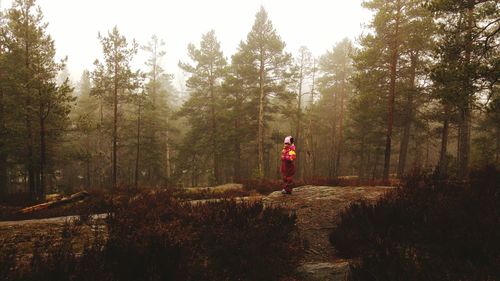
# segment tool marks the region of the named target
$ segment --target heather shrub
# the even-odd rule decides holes
[[[196,222],[200,227],[201,233],[200,241],[207,258],[208,280],[277,280],[293,272],[298,263],[301,252],[299,238],[295,228],[295,215],[290,215],[282,209],[266,208],[260,203],[236,203],[232,201],[222,201],[224,202],[200,205],[196,213]]]
[[[295,224],[295,216],[282,209],[274,208],[266,208],[260,203],[244,203],[227,200],[215,203],[197,204],[179,202],[168,192],[140,194],[132,200],[126,200],[115,206],[107,220],[108,232],[108,240],[96,239],[81,253],[76,253],[67,244],[58,246],[56,250],[49,250],[46,256],[34,255],[34,261],[29,269],[23,272],[22,277],[14,280],[188,280],[282,280],[292,277],[302,252]]]
[[[16,250],[12,247],[8,247],[2,246],[3,249],[0,252],[0,280],[6,280],[4,281],[14,280],[16,279],[15,272],[14,267],[15,269],[15,262]]]
[[[340,257],[355,259],[359,262],[352,265],[351,280],[500,280],[500,172],[491,166],[482,170],[473,172],[468,181],[445,181],[428,178],[412,179],[402,188],[388,195],[373,206],[363,203],[354,204],[342,214],[341,222],[331,233],[330,240]]]
[[[110,239],[108,243],[112,256],[122,259],[112,271],[122,273],[119,280],[139,280],[140,276],[132,277],[149,271],[148,276],[157,275],[160,280],[275,280],[293,271],[300,255],[299,240],[295,235],[295,217],[280,209],[264,208],[261,203],[238,203],[234,201],[225,201],[193,205],[189,203],[179,203],[167,194],[147,195],[131,204],[122,205],[110,221]],[[129,264],[124,268],[123,264]]]

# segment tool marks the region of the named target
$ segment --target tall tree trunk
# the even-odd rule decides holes
[[[397,0],[396,5],[396,14],[395,31],[393,41],[393,45],[391,49],[390,76],[390,86],[388,100],[388,107],[387,128],[386,141],[384,157],[384,161],[383,180],[386,181],[389,179],[390,162],[391,152],[391,146],[392,136],[394,108],[395,95],[396,73],[397,66],[399,54],[398,50],[399,48],[399,30],[401,6],[400,0]]]
[[[114,75],[113,108],[113,134],[112,157],[112,186],[115,191],[117,187],[117,128],[118,106],[118,66],[116,61],[115,63],[114,71]]]
[[[425,144],[426,142],[426,148],[425,161],[423,165],[423,168],[426,169],[429,167],[430,167],[430,156],[429,158],[430,152],[430,146],[431,134],[428,130],[426,134],[426,139]]]
[[[5,144],[6,140],[5,132],[4,109],[4,95],[3,86],[0,89],[0,196],[7,193],[8,172],[7,167],[7,149]]]
[[[423,157],[422,147],[423,143],[419,142],[415,142],[415,159],[414,163],[413,168],[417,173],[421,170],[422,164],[422,155]]]
[[[364,133],[361,137],[360,151],[359,156],[359,160],[358,177],[359,179],[363,179],[365,175],[365,153],[366,147],[365,140],[365,136]]]
[[[29,96],[26,103],[27,112],[25,118],[26,125],[27,131],[27,164],[28,180],[30,193],[33,200],[38,200],[37,192],[35,180],[35,173],[34,154],[33,150],[34,140],[33,132],[32,123],[31,117],[29,116],[30,112],[29,108],[31,108],[31,99]]]
[[[441,142],[440,156],[438,164],[438,173],[440,177],[445,177],[447,174],[447,147],[448,143],[449,127],[449,121],[448,117],[449,115],[449,111],[447,106],[445,106],[445,112],[444,116],[442,133]]]
[[[470,136],[471,114],[470,98],[473,94],[473,87],[470,75],[467,69],[470,64],[472,49],[472,44],[473,36],[472,31],[474,22],[473,21],[474,0],[468,0],[469,6],[467,9],[467,33],[465,45],[465,65],[464,72],[465,70],[464,89],[464,95],[460,110],[459,137],[459,146],[460,148],[458,160],[459,167],[458,172],[460,178],[464,178],[467,175],[469,166],[470,146]]]
[[[336,170],[336,176],[342,175],[341,174],[341,158],[343,151],[344,139],[343,141],[344,126],[343,128],[344,118],[344,101],[347,90],[346,87],[346,81],[347,77],[345,77],[346,69],[345,63],[343,67],[344,69],[344,76],[342,79],[342,88],[339,94],[339,129],[337,147]]]
[[[234,145],[235,152],[236,158],[235,156],[234,167],[234,181],[238,183],[241,182],[241,149],[240,145],[239,136],[238,136],[235,142],[235,147]],[[235,121],[235,128],[236,132],[238,132],[240,128],[240,122],[237,118]]]
[[[136,151],[135,172],[134,185],[135,188],[138,189],[139,175],[139,168],[140,154],[140,150],[141,126],[141,103],[139,100],[138,109],[137,128],[137,132]]]
[[[332,125],[331,132],[331,148],[333,148],[329,150],[328,161],[329,164],[328,167],[329,168],[328,175],[329,178],[332,178],[336,176],[336,165],[335,167],[336,161],[335,163],[336,155],[336,149],[337,145],[336,133],[337,129],[336,128],[336,124],[337,118],[333,117],[331,121],[331,127]],[[335,115],[336,114],[332,115],[335,116]]]
[[[40,197],[44,195],[46,190],[45,181],[45,177],[46,155],[46,141],[45,136],[46,138],[45,125],[45,117],[41,115],[39,119],[40,123],[40,184],[38,193]],[[41,102],[40,107],[40,114],[43,115],[43,106]]]
[[[2,85],[0,85],[0,196],[7,194],[8,182],[8,178],[7,155],[7,149],[6,145],[7,139],[6,133],[5,114],[5,106],[4,91],[4,87],[3,82],[5,78],[4,75],[4,70],[3,67],[0,71],[0,78],[2,82]],[[0,46],[0,51],[3,51],[4,46]],[[0,53],[0,56],[4,54]]]
[[[316,152],[315,154],[316,149],[314,140],[315,132],[314,128],[315,129],[314,125],[315,123],[313,119],[313,115],[311,115],[310,124],[309,129],[310,127],[310,161],[312,165],[311,168],[311,177],[314,177],[316,174]],[[312,81],[311,92],[311,109],[313,109],[314,103],[315,88],[316,67],[316,59],[313,59]],[[311,110],[311,113],[313,113],[313,110]]]
[[[103,104],[103,100],[101,96],[99,99],[99,112],[100,116],[97,140],[97,150],[98,148],[96,168],[98,175],[97,174],[98,183],[101,188],[104,186],[104,176],[103,165],[104,161],[102,144],[103,136]]]
[[[301,163],[301,142],[300,136],[301,132],[302,114],[302,93],[303,73],[302,64],[301,64],[299,80],[298,94],[297,115],[297,120],[295,138],[295,142],[296,150],[298,157],[296,163],[298,167],[296,167],[296,177],[298,178],[302,178],[302,174],[301,170],[303,169]]]
[[[86,163],[86,188],[89,189],[90,189],[92,184],[91,179],[91,156],[87,156]]]
[[[90,132],[88,132],[85,138],[86,154],[86,189],[90,189],[93,183],[95,186],[95,178],[93,174],[92,173],[92,163],[93,157],[92,153],[93,147],[91,144],[91,139]]]
[[[375,160],[372,172],[372,177],[371,179],[373,180],[377,178],[377,171],[379,160],[380,156],[379,158],[379,152],[378,154],[375,150],[374,154],[375,154],[374,156]]]
[[[193,154],[191,161],[192,164],[191,165],[192,172],[191,173],[191,185],[192,187],[196,186],[196,164],[195,162],[196,154]]]
[[[258,169],[259,177],[263,177],[264,161],[264,104],[265,100],[264,83],[264,73],[265,69],[263,53],[265,51],[261,48],[260,52],[259,85],[259,91],[260,95],[259,100],[259,105],[258,128]]]
[[[471,120],[470,112],[470,108],[462,108],[460,111],[459,135],[459,152],[458,156],[459,160],[459,178],[463,178],[467,175],[469,162],[470,146],[470,118]]]
[[[35,167],[33,151],[34,140],[32,124],[31,116],[32,110],[32,104],[30,86],[30,78],[26,76],[25,87],[26,100],[25,107],[26,113],[25,111],[26,137],[26,155],[27,157],[26,162],[26,166],[28,177],[29,190],[31,195],[32,200],[37,200],[37,193],[35,179]],[[27,19],[29,15],[29,8],[27,5],[26,8],[23,12],[25,18],[24,27],[25,35],[24,33],[25,47],[24,51],[25,61],[25,66],[27,72],[30,68],[30,48],[28,31],[29,27],[29,20]]]
[[[0,196],[1,196],[7,193],[8,172],[7,167],[7,149],[6,145],[7,139],[6,135],[5,120],[4,116],[5,114],[4,107],[5,109],[4,102],[5,104],[4,95],[4,87],[3,82],[0,86]],[[0,78],[2,82],[4,79],[4,69],[0,69]],[[0,46],[0,51],[4,49],[4,46]],[[0,56],[4,54],[0,53]]]
[[[219,157],[218,153],[217,144],[217,133],[216,120],[215,103],[214,82],[212,76],[213,71],[213,67],[211,64],[210,69],[209,87],[210,95],[210,108],[211,128],[212,130],[211,135],[212,143],[213,165],[213,172],[214,180],[216,185],[220,183]]]
[[[495,158],[495,162],[497,165],[500,164],[500,125],[498,124],[497,123],[496,134],[496,143]]]
[[[170,186],[171,171],[170,152],[170,146],[169,141],[170,143],[169,137],[170,139],[168,126],[169,122],[168,114],[167,112],[166,121],[166,130],[165,134],[166,140],[165,139],[166,147],[166,187],[169,188]]]
[[[151,139],[151,143],[155,148],[157,144],[157,135],[156,137],[157,129],[157,122],[156,118],[158,117],[157,112],[156,106],[157,102],[156,97],[157,99],[157,83],[156,85],[157,77],[157,41],[154,41],[153,50],[152,75],[151,102],[151,110],[154,116],[151,121],[150,127],[156,128],[149,132],[144,133]],[[154,170],[152,172],[150,171],[151,167],[149,167],[148,172],[148,182],[151,184],[153,180],[155,185],[158,183],[158,179],[162,172],[161,173],[160,165],[155,165],[151,168]],[[146,119],[145,127],[149,123]],[[146,162],[145,165],[149,165]]]
[[[401,178],[405,173],[406,162],[407,156],[408,146],[410,138],[410,132],[412,123],[413,115],[413,101],[414,95],[416,91],[416,70],[418,57],[418,53],[412,52],[411,56],[410,77],[410,89],[408,92],[406,97],[404,121],[403,135],[401,139],[397,174],[398,178]]]
[[[305,127],[304,144],[304,156],[303,174],[303,178],[307,180],[311,178],[312,163],[311,162],[311,144],[310,140],[311,136],[311,125],[312,121],[311,120],[311,116],[309,116],[308,124],[306,128]]]

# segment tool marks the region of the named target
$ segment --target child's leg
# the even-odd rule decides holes
[[[284,186],[285,191],[291,193],[292,191],[293,177],[291,176],[289,176],[285,178],[285,188]]]
[[[287,190],[287,187],[288,183],[286,175],[282,175],[282,183],[281,185],[283,189]]]

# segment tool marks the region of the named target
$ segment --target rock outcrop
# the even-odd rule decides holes
[[[107,233],[104,221],[106,215],[95,215],[85,219],[90,219],[96,222],[92,224],[78,223],[82,218],[78,216],[72,216],[30,220],[16,221],[0,221],[0,245],[2,245],[2,250],[10,249],[15,249],[18,264],[29,264],[33,253],[36,249],[41,250],[49,248],[49,246],[58,245],[62,243],[63,237],[71,237],[72,245],[76,252],[82,252],[85,244],[91,243],[95,237],[95,230],[104,235]]]
[[[351,204],[360,201],[364,201],[370,203],[374,203],[387,192],[395,188],[393,187],[378,186],[368,187],[339,187],[317,186],[304,186],[295,188],[292,195],[284,195],[277,191],[262,199],[266,204],[284,207],[297,214],[297,224],[303,243],[306,253],[303,264],[298,271],[305,280],[342,280],[347,273],[349,268],[349,262],[336,258],[335,251],[329,241],[329,234],[335,225],[339,222],[341,212]]]

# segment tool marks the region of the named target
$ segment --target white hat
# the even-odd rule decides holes
[[[293,142],[294,141],[292,136],[287,136],[286,138],[285,136],[284,143],[285,144],[292,144]]]

